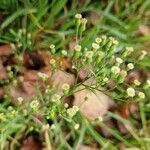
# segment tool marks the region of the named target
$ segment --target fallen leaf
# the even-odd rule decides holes
[[[24,141],[22,146],[21,146],[20,150],[42,150],[42,146],[41,142],[40,142],[36,140],[32,137],[31,136],[29,137]]]
[[[6,44],[1,46],[0,47],[0,56],[8,56],[14,53],[13,52],[13,51],[10,45],[11,44]]]
[[[77,89],[80,90],[82,90],[80,91],[76,92],[74,95],[75,99],[74,100],[74,105],[76,105],[81,108],[80,109],[81,113],[88,119],[90,120],[94,120],[99,117],[102,117],[108,112],[109,108],[113,106],[114,105],[112,100],[107,96],[103,93],[99,91],[94,90],[94,93],[91,91],[87,89],[86,90],[84,86],[81,86]],[[83,90],[80,89],[85,89]],[[86,99],[88,100],[85,100]]]
[[[52,85],[56,86],[60,91],[61,89],[63,84],[69,84],[70,86],[73,85],[73,84],[75,80],[74,74],[73,76],[72,74],[59,70],[58,70],[52,75],[51,79]]]
[[[0,87],[0,99],[3,97],[4,93],[4,91],[2,87]]]

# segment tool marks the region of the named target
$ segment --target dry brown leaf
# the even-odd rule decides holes
[[[10,45],[11,44],[6,44],[1,46],[0,47],[0,56],[8,56],[14,53],[13,52],[13,51]]]
[[[6,70],[3,65],[1,61],[0,62],[0,80],[6,79],[7,78],[7,74]]]
[[[66,84],[64,83],[71,85],[69,86],[73,85],[73,84],[75,80],[74,74],[73,76],[72,74],[59,70],[58,70],[52,75],[51,80],[52,84],[58,88],[60,90],[61,89],[63,84]]]
[[[92,120],[93,120],[99,117],[102,117],[108,112],[109,108],[113,106],[114,105],[112,100],[107,96],[103,93],[99,91],[96,91],[95,89],[94,93],[91,91],[87,89],[85,89],[84,88],[86,87],[82,86],[81,86],[77,89],[80,90],[81,90],[81,91],[75,93],[74,96],[75,97],[74,101],[74,105],[76,105],[81,108],[80,109],[81,112],[87,119]],[[89,99],[85,100],[86,96]],[[80,89],[84,89],[83,90]]]
[[[38,141],[37,141],[32,137],[28,137],[23,143],[23,144],[20,149],[21,150],[42,150],[42,144]]]
[[[4,93],[4,91],[2,87],[0,87],[0,99],[3,97]]]

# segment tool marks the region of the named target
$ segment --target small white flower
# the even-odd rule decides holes
[[[52,65],[53,65],[57,62],[56,61],[55,59],[50,59],[50,62],[48,62]]]
[[[120,68],[116,66],[114,66],[111,68],[111,72],[115,74],[119,74],[120,72]]]
[[[65,56],[67,56],[67,51],[66,50],[62,50],[61,53]]]
[[[97,44],[98,42],[98,44],[102,42],[102,39],[97,37],[95,40]]]
[[[133,63],[129,63],[127,66],[128,69],[130,70],[134,68],[134,64]]]
[[[23,100],[23,98],[22,97],[18,97],[17,100],[19,103],[20,104],[22,104]]]
[[[87,23],[87,19],[86,18],[82,18],[81,23],[86,24]]]
[[[69,106],[68,103],[65,103],[64,106],[66,108],[70,107]]]
[[[54,49],[55,47],[54,43],[53,45],[52,43],[50,46],[50,49]]]
[[[40,72],[38,72],[38,76],[41,80],[46,81],[48,79],[48,75],[44,73]]]
[[[81,19],[82,17],[82,15],[80,14],[76,14],[75,17],[77,19]]]
[[[50,124],[47,124],[42,126],[42,130],[44,131],[48,130],[50,126],[48,125]]]
[[[149,78],[146,82],[150,87],[150,81]]]
[[[91,59],[92,58],[94,54],[93,51],[87,51],[85,55],[87,58]]]
[[[34,110],[38,110],[39,104],[38,100],[34,100],[30,103],[30,107]]]
[[[67,111],[68,115],[72,118],[78,111],[80,109],[76,106],[71,107],[73,108],[68,108]]]
[[[119,43],[115,38],[111,37],[109,37],[109,40],[115,45],[117,45]]]
[[[106,76],[103,80],[105,82],[107,82],[109,80]]]
[[[92,47],[97,50],[98,49],[101,47],[96,43],[92,43]]]
[[[144,56],[148,54],[147,53],[145,50],[142,50],[142,53]]]
[[[55,102],[59,103],[61,98],[62,97],[58,94],[56,94],[52,96],[52,101]]]
[[[127,90],[127,95],[130,97],[134,97],[135,95],[135,90],[131,87],[130,86]]]
[[[120,58],[118,57],[117,56],[116,61],[118,64],[122,64],[123,62],[124,61]]]
[[[12,49],[13,50],[17,49],[16,48],[15,44],[11,43],[10,45]]]
[[[101,123],[103,120],[104,119],[100,116],[99,115],[98,119]]]
[[[137,80],[134,80],[134,84],[138,86],[142,83]]]
[[[76,50],[74,51],[80,52],[81,50],[81,46],[79,45],[75,45],[74,49]]]
[[[74,129],[77,130],[79,129],[80,125],[79,124],[75,124]]]
[[[79,107],[75,105],[71,108],[75,109],[73,110],[77,112],[78,110],[79,112]]]
[[[106,40],[107,36],[106,38],[106,35],[102,35],[101,38],[104,40]]]
[[[147,56],[147,52],[143,50],[141,56],[140,54],[139,60],[142,60],[145,56],[146,54]]]
[[[126,51],[130,53],[134,51],[133,47],[126,47],[126,49],[125,47]]]
[[[121,69],[120,74],[124,79],[127,75],[127,71],[123,70],[122,71]]]
[[[145,98],[145,94],[143,92],[139,92],[138,95],[140,99],[144,99]]]
[[[70,85],[66,83],[65,82],[62,86],[62,89],[66,91],[70,89]]]

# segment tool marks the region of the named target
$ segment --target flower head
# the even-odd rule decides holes
[[[52,97],[52,102],[60,103],[61,96],[58,94],[54,94]]]
[[[74,129],[77,130],[79,129],[80,125],[79,124],[75,124]]]
[[[39,101],[38,100],[34,100],[30,103],[30,107],[34,110],[37,111],[39,106]]]
[[[117,56],[116,61],[119,65],[123,63],[123,61],[119,56],[118,58]]]
[[[67,114],[70,115],[68,116],[72,118],[78,111],[80,109],[76,106],[71,107],[73,108],[68,108],[67,110]]]
[[[115,74],[119,74],[120,72],[120,68],[116,66],[114,66],[111,68],[111,72]]]
[[[127,71],[123,70],[122,71],[121,69],[120,74],[124,79],[127,75]]]
[[[40,72],[38,72],[38,76],[42,81],[46,81],[48,79],[48,75],[44,73]]]
[[[142,83],[141,82],[137,80],[134,80],[134,84],[138,86]]]
[[[102,39],[97,37],[95,40],[96,44],[97,42],[98,44],[102,42]]]
[[[75,45],[75,48],[74,48],[76,52],[80,52],[81,50],[81,46],[79,45]]]
[[[23,98],[22,97],[18,97],[17,100],[19,104],[22,104],[23,100]]]
[[[87,58],[91,59],[92,58],[94,54],[93,51],[87,51],[85,55]]]
[[[96,43],[92,43],[93,50],[94,49],[96,50],[100,48],[100,46]]]
[[[126,51],[130,53],[134,51],[133,47],[126,47]]]
[[[82,18],[81,23],[86,24],[87,23],[87,19],[86,18]]]
[[[131,70],[134,68],[134,64],[133,63],[129,63],[127,66],[128,69]]]
[[[130,86],[127,90],[127,95],[130,97],[134,97],[135,95],[135,90],[131,87]]]
[[[55,59],[50,59],[50,62],[48,62],[52,65],[53,65],[57,62],[56,61]]]
[[[75,17],[77,19],[81,19],[82,17],[82,15],[80,14],[76,14]]]
[[[142,92],[138,92],[138,95],[140,99],[144,99],[145,98],[145,94]]]
[[[53,45],[52,43],[50,46],[50,49],[54,49],[55,47],[54,43]]]
[[[63,92],[67,94],[70,88],[70,85],[66,83],[65,82],[62,86],[62,90],[65,91]]]

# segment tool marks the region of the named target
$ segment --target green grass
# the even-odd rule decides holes
[[[98,35],[103,34],[116,37],[121,44],[117,51],[121,51],[126,46],[133,46],[137,52],[142,49],[146,49],[150,47],[150,35],[141,35],[137,33],[138,29],[141,24],[150,25],[150,18],[146,20],[145,14],[150,8],[150,0],[133,0],[132,2],[124,0],[112,0],[104,1],[94,0],[96,1],[88,0],[83,4],[79,4],[79,1],[75,0],[70,1],[68,0],[5,0],[0,0],[0,12],[2,19],[0,22],[0,44],[8,43],[12,43],[16,42],[18,30],[24,28],[32,35],[32,46],[28,47],[26,45],[26,40],[23,40],[24,45],[23,52],[27,50],[31,51],[39,49],[49,49],[50,44],[55,44],[58,52],[63,49],[68,49],[68,45],[75,34],[74,27],[75,29],[74,15],[79,12],[89,19],[92,12],[100,16],[95,25],[94,25],[89,21],[87,28],[86,36],[83,35],[81,42],[82,47],[90,47],[91,44]],[[108,127],[103,124],[100,125],[110,132],[113,136],[113,140],[102,137],[93,127],[88,121],[81,117],[80,116],[80,121],[83,126],[78,133],[72,131],[71,135],[74,141],[73,148],[71,146],[64,138],[64,134],[61,127],[62,122],[56,122],[57,126],[57,130],[56,130],[53,138],[57,140],[55,136],[59,134],[60,142],[57,149],[59,150],[68,149],[76,149],[86,136],[90,136],[105,149],[116,150],[119,142],[123,143],[129,147],[138,147],[144,150],[149,150],[150,148],[149,126],[150,122],[149,118],[150,112],[147,106],[149,102],[147,97],[147,101],[140,102],[140,120],[138,121],[133,119],[127,120],[121,118],[115,114],[111,113],[106,116],[114,119],[126,124],[130,122],[133,124],[133,130],[128,129],[130,134],[128,137],[120,134],[118,130]],[[22,124],[28,124],[31,118],[28,118],[25,122],[25,118],[21,118],[21,122],[10,131],[9,129],[7,135],[1,135],[5,141],[7,136],[22,130]],[[150,67],[150,60],[148,56],[138,63],[139,67],[149,71]],[[8,129],[18,122],[18,121],[15,117],[7,127],[2,123],[0,123],[0,128],[4,130]],[[0,105],[0,111],[2,111],[7,107],[4,105]],[[141,129],[144,131],[143,135],[138,135]],[[69,124],[68,128],[73,128]],[[88,140],[84,142],[88,143]]]

